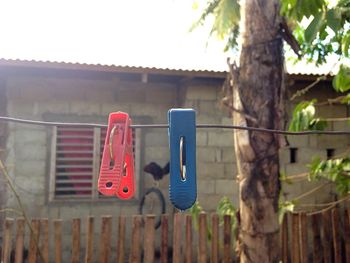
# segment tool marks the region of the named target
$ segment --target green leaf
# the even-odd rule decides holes
[[[199,224],[198,219],[199,214],[203,211],[203,209],[200,205],[198,201],[196,201],[194,205],[189,209],[190,214],[192,215],[192,219],[194,223],[195,228],[198,229]]]
[[[338,32],[341,26],[342,19],[340,10],[338,9],[333,8],[333,9],[328,10],[326,14],[327,24],[336,34]]]
[[[305,41],[309,43],[310,43],[315,39],[321,28],[324,25],[325,21],[323,18],[324,13],[323,12],[319,12],[314,18],[308,26],[305,31]]]
[[[343,98],[342,99],[340,102],[344,104],[350,104],[350,93],[349,93]]]
[[[231,32],[232,27],[236,26],[239,22],[240,18],[240,8],[239,4],[237,0],[220,0],[219,4],[218,5],[214,10],[215,18],[213,29],[222,40],[227,34]]]
[[[333,87],[336,91],[341,92],[345,92],[349,90],[350,88],[350,68],[342,64],[337,74],[333,79]]]
[[[280,173],[280,177],[279,177],[281,182],[288,183],[286,184],[291,184],[293,183],[291,179],[289,178],[288,177],[282,170]]]
[[[349,57],[349,53],[350,37],[350,32],[348,31],[344,36],[341,42],[341,46],[342,52],[344,55],[344,56]]]
[[[295,131],[316,130],[322,130],[326,128],[327,126],[327,122],[319,118],[315,118],[316,110],[314,104],[317,100],[314,100],[310,101],[305,101],[301,102],[295,107],[290,125],[289,126],[289,131]]]
[[[225,215],[229,215],[233,217],[235,216],[236,210],[236,209],[228,197],[224,196],[219,202],[217,209],[217,214],[218,212],[219,217],[223,217]]]
[[[295,207],[295,201],[291,200],[293,201],[290,201],[280,202],[279,205],[278,217],[280,225],[283,221],[284,215],[288,212],[293,212]]]
[[[313,181],[323,179],[325,179],[329,181],[334,182],[337,192],[341,195],[349,194],[350,190],[350,158],[348,157],[346,158],[342,158],[326,160],[314,159],[311,165],[309,165],[310,170],[310,174],[309,179]]]
[[[201,16],[191,27],[189,31],[191,32],[196,28],[204,24],[204,22],[208,16],[214,13],[214,11],[218,5],[220,1],[221,0],[214,0],[209,2],[206,8],[203,12]]]

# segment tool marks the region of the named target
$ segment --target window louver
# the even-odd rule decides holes
[[[55,198],[64,198],[75,197],[88,198],[92,195],[93,187],[93,175],[94,141],[94,130],[91,128],[79,128],[57,127],[56,159]]]
[[[97,182],[106,134],[107,128],[82,128],[62,126],[53,127],[53,132],[51,164],[50,200],[92,199],[110,199],[115,200],[115,197],[105,197],[98,193],[97,186]],[[136,144],[135,141],[136,132],[133,132],[133,146],[135,165],[136,171],[140,170],[136,164],[139,160],[140,151],[135,151],[140,144]],[[136,183],[140,182],[136,173]]]

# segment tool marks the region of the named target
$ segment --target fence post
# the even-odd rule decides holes
[[[219,218],[218,214],[214,213],[213,215],[212,213],[211,223],[212,229],[211,248],[211,263],[218,263],[219,257]]]
[[[342,261],[342,250],[341,246],[342,238],[340,230],[340,221],[339,210],[338,208],[334,208],[333,210],[332,208],[332,230],[333,234],[334,254],[334,262],[337,263],[341,263]]]
[[[180,263],[182,262],[181,257],[181,228],[182,214],[178,213],[175,213],[174,216],[173,236],[173,263]]]
[[[55,249],[55,262],[57,263],[61,263],[62,261],[62,221],[61,219],[58,219],[54,220],[54,231]]]
[[[323,225],[322,230],[323,228],[323,240],[322,242],[323,246],[324,258],[324,262],[331,262],[333,261],[332,256],[332,251],[331,253],[332,247],[332,237],[331,226],[332,228],[331,221],[331,215],[329,210],[322,212],[322,217]]]
[[[162,215],[161,218],[161,240],[160,259],[160,263],[167,263],[168,261],[168,215]]]
[[[288,263],[288,213],[287,213],[283,216],[283,220],[281,228],[281,234],[282,252],[282,262],[284,263]]]
[[[15,263],[22,263],[23,261],[24,240],[25,222],[24,218],[17,218],[16,221],[17,225],[15,251]]]
[[[125,228],[126,220],[125,216],[119,216],[118,227],[118,231],[117,250],[117,256],[116,254],[117,259],[117,263],[124,263],[124,251],[125,233]]]
[[[231,261],[231,249],[232,251],[231,235],[232,231],[231,230],[231,216],[229,215],[224,215],[224,257],[223,262],[226,263],[230,263]]]
[[[92,263],[93,259],[93,247],[94,229],[94,217],[90,216],[87,218],[86,235],[86,244],[85,259],[85,263]]]
[[[79,263],[80,261],[80,230],[81,222],[80,218],[74,218],[72,222],[72,257],[71,262],[74,263]]]
[[[145,222],[144,237],[144,262],[147,263],[154,263],[155,242],[155,216],[153,215],[147,215],[146,218]]]
[[[38,246],[39,242],[40,230],[40,223],[39,219],[34,219],[31,221],[31,225],[33,232],[30,233],[29,253],[28,258],[28,262],[31,263],[36,263],[37,261],[37,256],[39,247]]]
[[[41,239],[41,252],[43,259],[44,263],[49,263],[49,222],[48,218],[45,218],[40,220],[40,235],[42,236]]]
[[[307,216],[305,212],[301,212],[299,215],[300,225],[300,229],[299,227],[300,233],[300,261],[303,263],[308,263],[308,240],[307,221]]]
[[[312,217],[312,222],[313,240],[313,262],[316,263],[321,263],[322,261],[323,256],[322,253],[321,238],[320,231],[320,225],[319,223],[321,218],[319,214],[313,214]]]
[[[132,237],[131,243],[131,247],[130,260],[128,260],[132,263],[137,263],[141,262],[140,247],[140,243],[141,227],[140,229],[141,223],[141,216],[137,215],[133,217]]]
[[[186,226],[185,241],[186,239],[185,246],[185,262],[187,263],[191,263],[192,261],[192,216],[190,215],[186,215]]]
[[[350,262],[350,220],[349,215],[350,217],[349,211],[347,208],[344,212],[344,231],[345,239],[344,237],[345,243],[345,248],[346,252],[345,254],[346,258],[346,262]]]
[[[199,215],[199,233],[198,255],[198,262],[201,263],[206,263],[207,259],[207,217],[206,213],[202,212]]]
[[[100,242],[100,253],[99,262],[102,263],[107,263],[109,262],[110,252],[111,234],[112,224],[112,217],[110,216],[103,216],[102,219],[101,229]]]
[[[299,263],[300,261],[300,256],[299,251],[300,253],[299,238],[299,214],[295,213],[293,213],[292,216],[292,262],[295,263]]]
[[[5,219],[4,228],[3,247],[2,252],[2,262],[4,263],[8,263],[10,259],[11,246],[12,228],[14,220],[9,218],[7,218]]]

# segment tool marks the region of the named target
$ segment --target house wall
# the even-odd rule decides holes
[[[107,123],[108,113],[115,111],[127,111],[133,119],[143,120],[149,123],[167,123],[167,109],[176,107],[177,89],[176,83],[158,83],[152,84],[139,81],[124,81],[109,75],[96,75],[92,76],[83,74],[72,75],[67,76],[63,74],[58,77],[51,74],[16,74],[6,76],[7,100],[7,111],[9,116],[21,118],[50,121],[93,122]],[[90,202],[92,201],[49,202],[48,193],[52,128],[48,127],[9,123],[9,130],[6,151],[6,166],[20,196],[29,217],[47,217],[51,219],[60,218],[66,221],[75,217],[84,218],[90,215],[96,216],[95,221],[95,240],[99,240],[100,220],[100,215],[111,215],[115,218],[119,215],[131,216],[138,213],[138,200],[126,201],[115,200],[114,202],[106,201]],[[169,159],[167,135],[167,130],[163,129],[142,130],[143,155],[141,166],[153,160],[163,166]],[[63,258],[68,260],[71,242],[71,226],[68,222],[63,227]],[[18,209],[18,205],[13,194],[9,190],[5,206]],[[141,191],[154,184],[149,174],[141,173],[144,183]],[[162,183],[163,192],[167,196],[168,175]],[[85,221],[83,223],[81,232],[85,233]],[[172,213],[171,205],[167,205],[168,212]],[[7,213],[8,216],[16,217],[16,214]]]
[[[2,116],[6,116],[7,114],[7,107],[6,90],[6,86],[4,77],[0,74],[0,115]],[[7,135],[7,123],[1,122],[0,123],[0,160],[4,161],[6,156],[5,154]],[[0,183],[0,200],[5,200],[6,196],[7,188],[4,183]],[[4,213],[0,213],[0,229],[2,229],[4,216],[5,216]],[[5,202],[3,201],[4,202],[0,202],[0,210],[2,210],[6,207],[4,206]]]
[[[336,136],[324,135],[311,135],[309,136],[287,136],[287,146],[280,149],[280,160],[281,172],[288,176],[304,173],[308,171],[308,164],[316,157],[323,159],[327,159],[327,150],[333,151],[334,156],[338,156],[347,152],[350,144],[350,137],[347,135]],[[293,108],[299,101],[306,100],[317,99],[316,108],[316,116],[329,119],[349,117],[349,106],[342,104],[329,104],[325,103],[330,98],[334,98],[340,95],[333,91],[331,81],[325,81],[317,85],[308,92],[292,101],[288,99],[286,102],[287,119],[291,118]],[[287,183],[282,183],[282,192],[283,198],[290,200],[296,198],[323,184],[325,182],[310,182],[305,178],[293,181],[293,184]],[[326,203],[338,199],[335,189],[332,184],[321,188],[317,191],[298,200],[299,204]],[[306,80],[301,76],[297,76],[290,84],[289,90],[287,98],[290,98],[296,91],[306,87],[312,82],[312,78],[306,76]],[[337,130],[350,131],[350,126],[346,120],[340,121],[330,121],[327,130]],[[297,148],[295,164],[290,162],[290,148]],[[303,209],[313,209],[309,206],[304,206]]]
[[[221,106],[221,80],[202,79],[190,80],[175,79],[144,83],[140,80],[127,80],[113,74],[50,72],[24,72],[8,73],[5,78],[7,104],[6,109],[0,107],[1,114],[21,118],[50,121],[97,122],[106,123],[108,114],[114,111],[124,111],[129,113],[132,118],[150,123],[167,123],[167,109],[180,106],[194,108],[197,113],[197,123],[208,124],[231,124],[232,120],[227,110]],[[9,123],[6,150],[6,166],[24,204],[26,211],[30,217],[60,218],[67,220],[76,217],[84,218],[89,215],[96,215],[95,233],[99,233],[100,215],[110,214],[115,217],[122,214],[129,216],[137,213],[138,201],[90,202],[48,202],[48,192],[52,128],[46,127]],[[233,130],[213,129],[197,129],[197,167],[198,201],[205,210],[212,211],[216,209],[218,201],[224,196],[229,196],[236,206],[238,206],[238,185],[236,181],[237,169],[233,148]],[[290,176],[307,171],[306,165],[314,155],[326,157],[327,149],[334,149],[335,154],[343,152],[350,143],[348,136],[315,136],[295,137],[288,136],[289,146],[281,148],[281,171]],[[169,161],[167,129],[143,129],[142,134],[142,165],[155,161],[163,166]],[[312,185],[303,180],[290,185],[283,184],[283,196],[288,199],[293,198],[311,189]],[[326,117],[349,117],[348,107],[341,105],[319,107],[320,113]],[[335,197],[333,188],[329,187],[302,200],[306,203],[328,201]],[[63,230],[64,258],[69,256],[71,237],[71,224],[65,224]],[[327,92],[327,83],[312,90],[307,96],[312,97],[317,96],[321,101],[336,94]],[[12,193],[8,191],[5,206],[17,209],[18,205]],[[153,185],[150,175],[142,173],[142,190]],[[334,122],[328,129],[349,130],[345,122]],[[168,201],[168,175],[159,184]],[[291,94],[299,87],[305,87],[309,81],[296,81],[290,90]],[[295,164],[290,162],[290,148],[297,148],[297,155]],[[292,106],[297,102],[287,103],[287,111],[290,115]],[[167,200],[168,214],[174,211]],[[81,231],[85,231],[84,221]]]

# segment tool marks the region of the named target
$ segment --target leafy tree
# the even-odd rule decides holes
[[[284,52],[283,39],[296,54],[299,59],[303,58],[318,65],[325,63],[330,56],[336,56],[340,65],[339,70],[333,80],[333,88],[341,95],[332,101],[350,104],[350,94],[346,94],[350,88],[350,69],[344,62],[349,57],[350,37],[350,0],[341,0],[332,5],[325,0],[209,0],[206,8],[195,26],[201,25],[209,17],[215,17],[211,32],[228,42],[225,50],[240,50],[239,63],[229,64],[230,72],[225,85],[227,95],[222,102],[232,110],[234,124],[273,129],[283,129],[284,106],[283,101],[285,94],[283,79]],[[281,138],[274,134],[237,130],[234,135],[239,177],[240,200],[239,217],[239,238],[238,249],[241,262],[279,262],[279,227],[278,218],[280,187],[278,151],[280,147]],[[350,189],[349,176],[349,158],[326,160],[315,159],[310,166],[310,179],[316,180],[325,178],[336,183],[338,190],[343,194],[348,194]],[[296,106],[289,127],[290,131],[311,130],[321,130],[327,126],[326,120],[316,117],[316,100],[302,102]],[[324,77],[316,79],[316,83],[305,88],[300,94],[304,94]],[[294,202],[290,202],[283,208],[287,210],[294,207]]]

